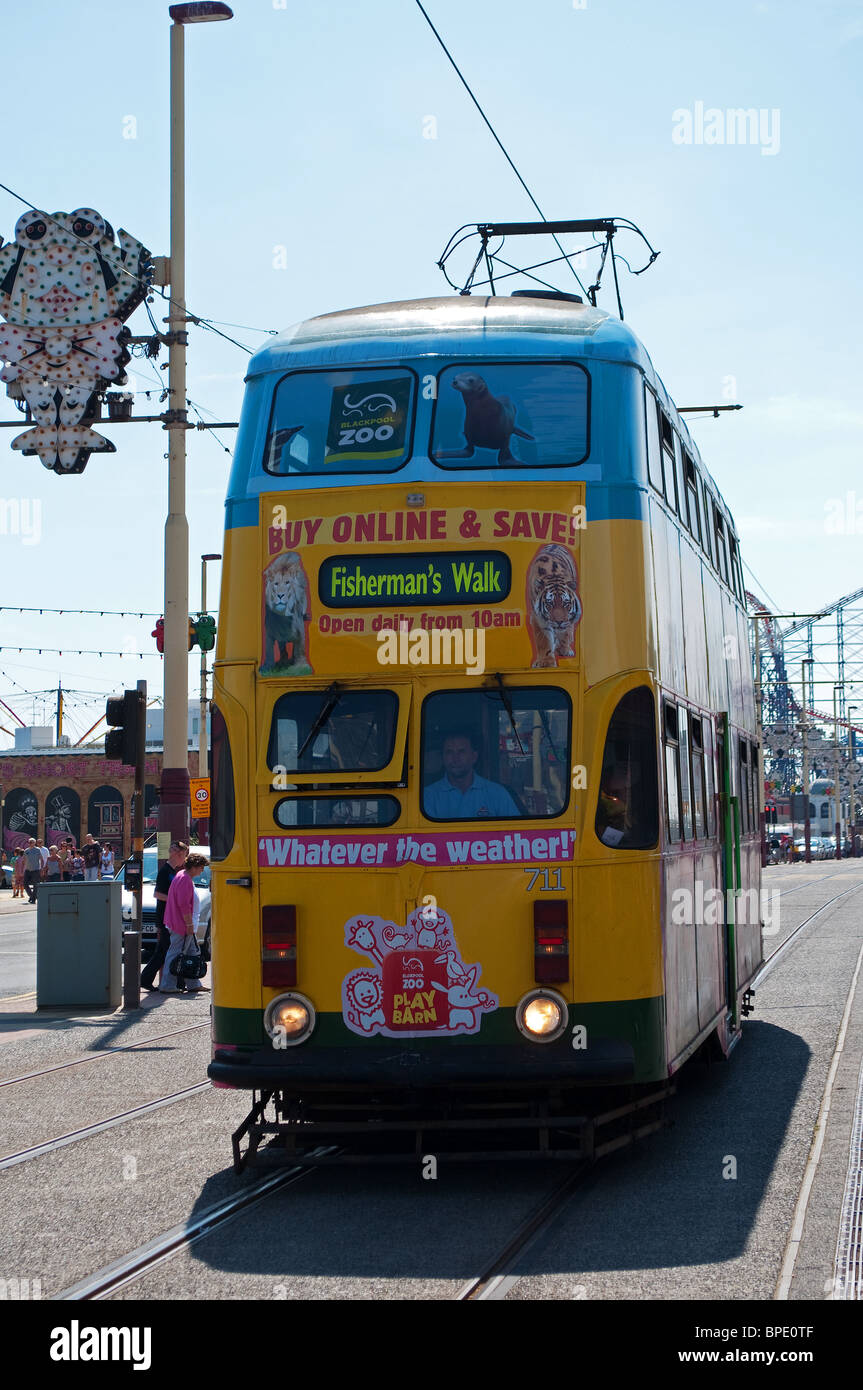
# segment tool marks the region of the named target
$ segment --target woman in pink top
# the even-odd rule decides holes
[[[187,857],[182,869],[176,873],[171,883],[165,907],[164,924],[170,933],[170,943],[160,977],[160,993],[181,993],[176,977],[172,975],[170,969],[172,961],[181,954],[187,941],[194,942],[194,911],[195,893],[193,880],[207,864],[206,857],[192,853]],[[185,991],[196,992],[203,988],[198,980],[186,980]]]

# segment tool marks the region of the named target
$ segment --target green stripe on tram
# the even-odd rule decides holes
[[[636,1080],[663,1074],[665,1066],[664,1026],[664,998],[658,996],[646,999],[569,1005],[569,1029],[579,1025],[585,1027],[588,1049],[591,1040],[610,1039],[631,1044],[636,1058]],[[435,1052],[444,1040],[451,1047],[530,1045],[516,1029],[514,1008],[502,1008],[483,1017],[480,1031],[477,1035],[440,1038],[411,1037],[411,1050]],[[218,1045],[257,1047],[267,1045],[269,1040],[263,1029],[263,1010],[214,1006],[214,1032]],[[312,1047],[393,1047],[394,1038],[378,1035],[363,1039],[347,1028],[340,1013],[318,1013]]]

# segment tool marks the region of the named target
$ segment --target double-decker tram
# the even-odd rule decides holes
[[[739,547],[732,518],[640,342],[623,322],[570,296],[528,294],[500,297],[457,296],[369,306],[307,320],[252,358],[229,488],[213,709],[213,1081],[254,1092],[251,1114],[235,1136],[235,1161],[261,1161],[380,1133],[477,1151],[507,1135],[506,1152],[572,1153],[582,1145],[590,1097],[615,1087],[618,1115],[667,1090],[668,1079],[705,1044],[728,1053],[739,1038],[748,985],[762,960],[755,712]]]

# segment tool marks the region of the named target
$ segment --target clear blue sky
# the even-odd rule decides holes
[[[623,281],[626,313],[679,404],[720,401],[732,377],[743,412],[694,426],[702,453],[736,517],[747,562],[779,606],[804,612],[863,585],[863,485],[859,338],[861,211],[859,148],[863,6],[859,0],[726,0],[722,4],[629,0],[536,0],[428,0],[429,11],[548,218],[624,214],[641,225],[662,256],[647,276]],[[449,234],[463,221],[533,217],[531,206],[458,82],[413,0],[236,0],[234,21],[187,30],[188,304],[201,315],[267,330],[337,307],[445,292],[435,262]],[[168,251],[168,14],[164,3],[44,3],[17,7],[6,17],[7,63],[2,181],[48,212],[91,205],[160,254]],[[61,478],[9,450],[4,430],[1,498],[41,502],[40,543],[0,534],[3,604],[162,610],[161,542],[166,504],[166,436],[157,425],[106,429],[119,448],[113,456],[92,456],[82,476]],[[21,693],[56,685],[106,693],[145,674],[158,691],[161,661],[1,653],[0,694],[29,721],[34,702]],[[22,615],[2,612],[1,642],[152,651],[151,621]],[[192,605],[198,600],[199,554],[220,549],[227,456],[209,434],[190,436],[189,496]],[[211,334],[191,331],[189,396],[222,419],[237,419],[246,354]],[[774,155],[757,145],[675,144],[673,112],[703,108],[763,108],[770,116]],[[827,530],[828,504],[856,491],[862,529],[841,535]],[[23,206],[0,192],[0,233],[8,240]],[[155,384],[153,370],[135,361],[130,388]],[[103,707],[94,694],[91,720],[81,704],[72,725],[81,732]],[[275,247],[287,247],[289,269],[274,269]],[[262,334],[225,329],[255,347]],[[13,407],[0,395],[0,418],[13,418]],[[131,324],[142,333],[147,321],[139,309]]]

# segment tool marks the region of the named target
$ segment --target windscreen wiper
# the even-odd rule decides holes
[[[514,713],[512,704],[500,673],[494,673],[493,677],[497,683],[500,693],[502,702],[509,717],[512,728],[521,753],[525,756],[527,750],[523,747],[514,717]]]
[[[297,766],[299,771],[299,763],[305,751],[314,740],[333,711],[341,698],[343,692],[340,687],[338,682],[334,681],[324,693],[323,701],[318,714],[307,736],[297,754]]]

